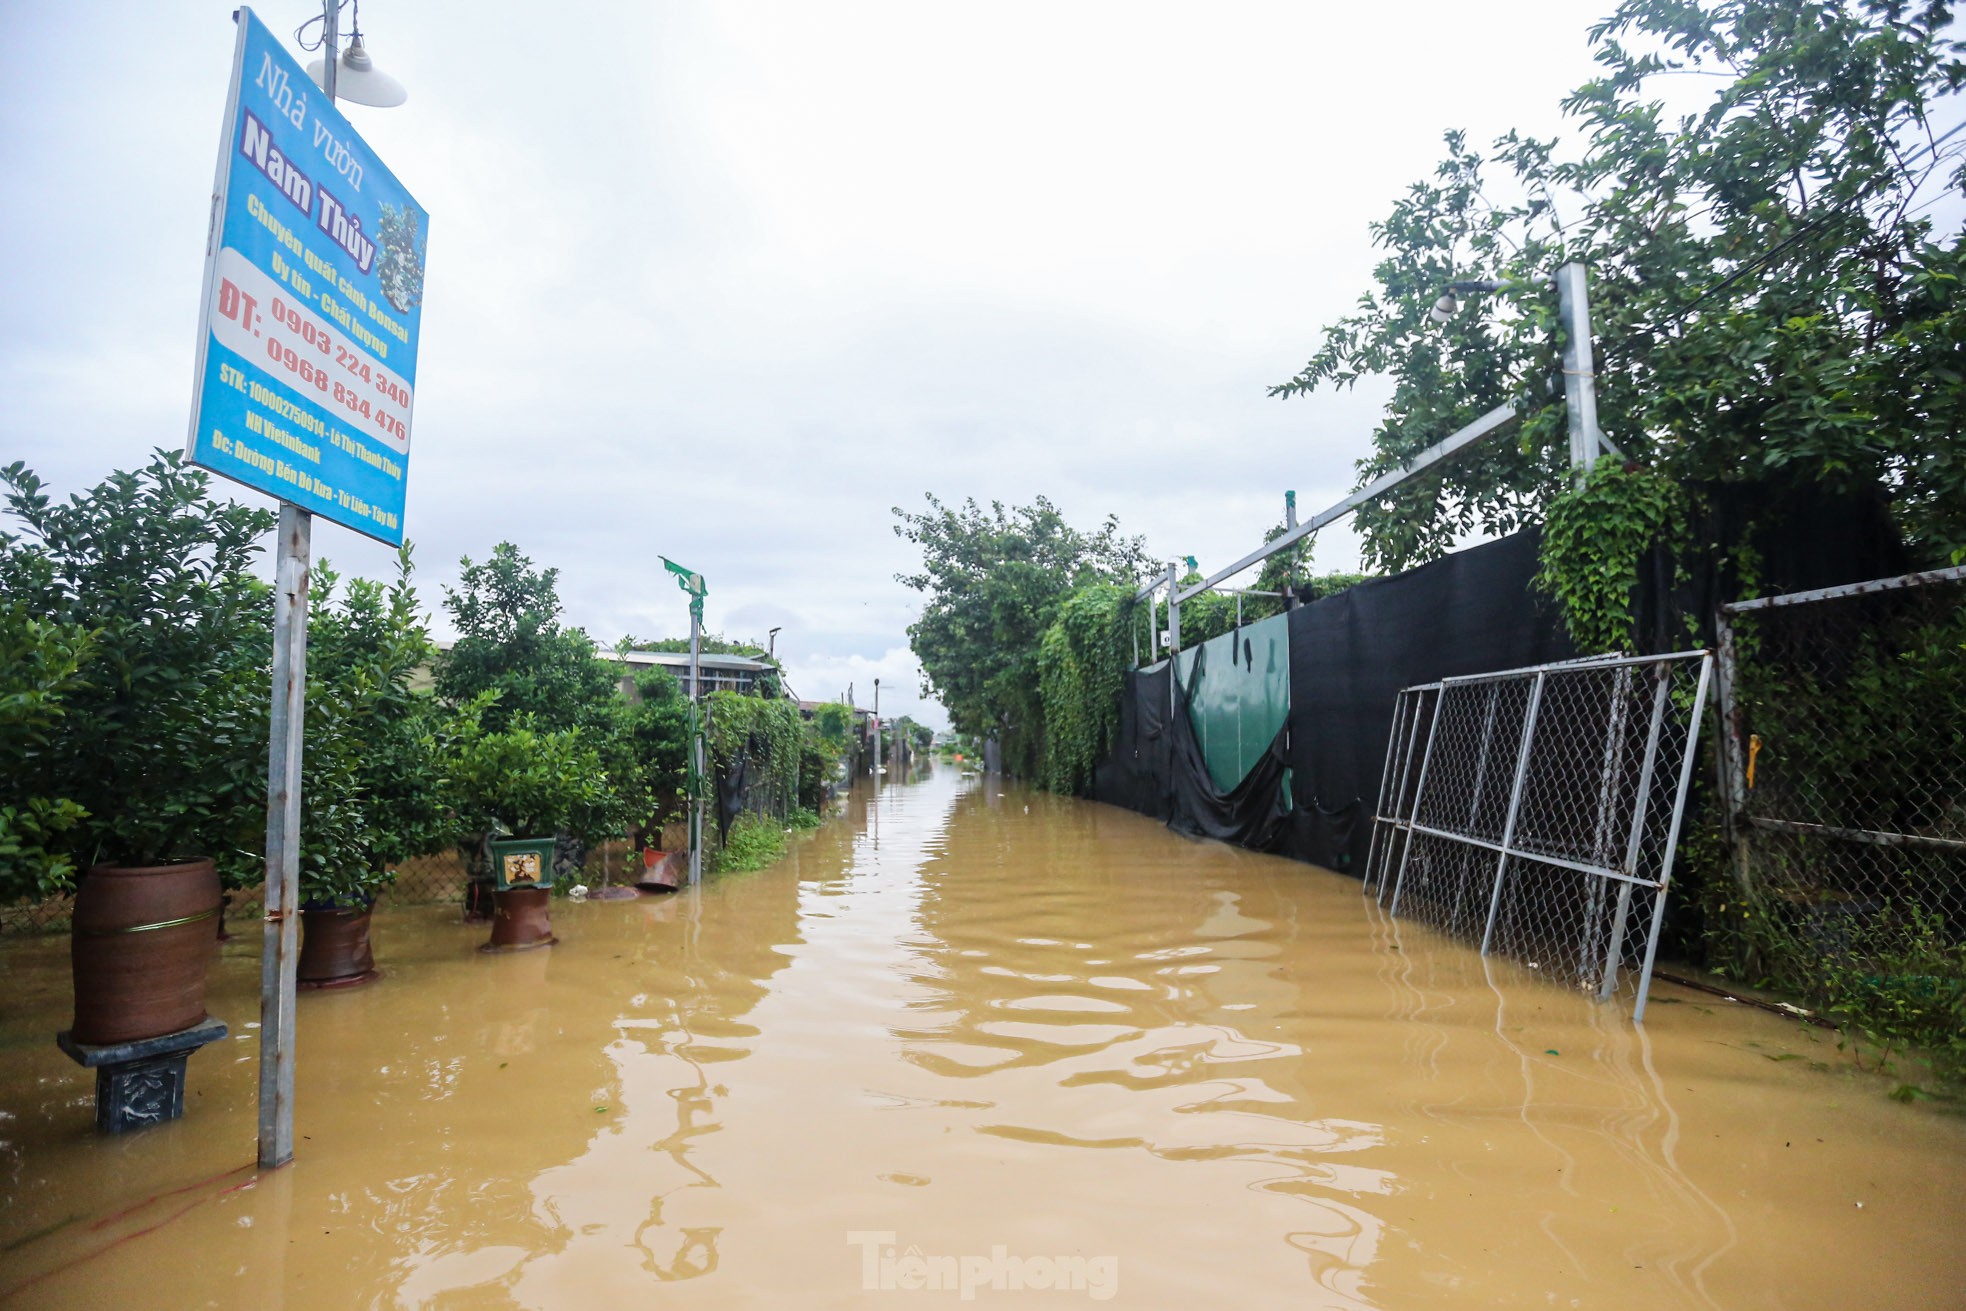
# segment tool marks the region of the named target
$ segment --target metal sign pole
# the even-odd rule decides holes
[[[697,784],[691,801],[689,881],[692,886],[699,885],[701,877],[704,807],[703,793],[706,786],[700,657],[701,653],[701,599],[694,599],[691,606],[690,660],[692,703],[696,707],[695,730],[691,744]]]
[[[290,1163],[294,1154],[295,1028],[299,924],[298,875],[304,736],[308,594],[311,570],[311,512],[283,499],[280,504],[276,551],[274,633],[272,656],[265,892],[263,925],[258,1107],[258,1166],[266,1170]],[[323,6],[323,90],[330,105],[334,104],[338,58],[338,5],[331,0]]]
[[[703,820],[703,794],[707,779],[702,708],[701,662],[701,637],[704,599],[707,595],[707,582],[702,575],[661,556],[666,569],[677,577],[678,586],[690,597],[691,630],[690,645],[690,699],[692,707],[692,729],[690,747],[691,802],[689,812],[690,842],[689,883],[693,886],[700,882]]]
[[[290,503],[281,502],[277,549],[264,914],[259,1048],[258,1163],[263,1169],[281,1166],[293,1159],[294,1042],[298,943],[298,863],[305,694],[306,634],[311,547],[311,514]]]

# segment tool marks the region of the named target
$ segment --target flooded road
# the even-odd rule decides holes
[[[1966,1122],[1885,1098],[1889,1085],[1842,1064],[1828,1034],[1661,984],[1647,1025],[1379,913],[1350,878],[1181,837],[1131,813],[943,775],[854,798],[849,819],[799,839],[784,864],[667,899],[554,906],[559,948],[487,959],[452,907],[384,907],[376,926],[379,984],[300,999],[296,1163],[275,1174],[254,1173],[257,940],[226,946],[210,1006],[236,1036],[193,1058],[185,1120],[115,1140],[90,1133],[92,1084],[50,1042],[68,1016],[65,938],[0,945],[9,1003],[0,1023],[0,1304],[24,1306],[417,1307],[922,1307],[942,1305],[1296,1308],[1930,1308],[1966,1306]]]

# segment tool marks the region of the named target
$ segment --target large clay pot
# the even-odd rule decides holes
[[[88,870],[77,889],[72,922],[71,952],[75,999],[72,1040],[83,1045],[110,1045],[173,1034],[205,1020],[205,975],[216,948],[214,927],[221,905],[220,881],[210,859],[150,867],[103,865]]]
[[[370,938],[373,905],[350,907],[324,906],[303,906],[301,947],[297,967],[298,986],[313,988],[352,986],[377,978]]]
[[[518,888],[496,892],[491,937],[484,950],[518,950],[552,945],[555,941],[549,918],[550,892],[542,888]]]

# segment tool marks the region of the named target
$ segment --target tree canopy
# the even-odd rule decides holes
[[[923,614],[908,630],[923,671],[923,694],[940,698],[957,732],[1001,740],[1006,768],[1024,777],[1035,777],[1042,757],[1043,717],[1039,685],[1039,647],[1067,595],[1094,580],[1132,586],[1150,567],[1142,537],[1125,538],[1111,515],[1090,535],[1072,527],[1049,500],[1038,496],[1031,505],[1009,509],[994,500],[986,510],[971,498],[952,509],[930,494],[926,511],[911,513],[895,507],[896,534],[922,549],[921,570],[896,578],[925,596]]]
[[[1966,261],[1959,220],[1966,179],[1958,94],[1966,75],[1946,0],[1627,0],[1589,31],[1600,73],[1563,102],[1582,138],[1567,145],[1508,132],[1484,152],[1453,131],[1434,176],[1411,187],[1372,232],[1385,254],[1356,310],[1330,325],[1310,362],[1271,392],[1282,397],[1389,373],[1395,391],[1358,477],[1361,486],[1495,405],[1514,401],[1526,414],[1514,441],[1489,439],[1357,512],[1369,562],[1394,570],[1434,558],[1467,530],[1509,531],[1540,518],[1569,485],[1552,269],[1574,259],[1589,264],[1602,428],[1635,463],[1685,489],[1738,481],[1886,491],[1912,549],[1926,561],[1966,559],[1966,309],[1959,294]],[[1504,290],[1467,299],[1443,326],[1427,314],[1451,280],[1503,280]]]
[[[583,629],[561,627],[556,568],[539,569],[510,542],[501,542],[484,563],[463,559],[458,587],[444,589],[444,603],[458,629],[459,639],[435,664],[437,694],[459,706],[490,690],[499,693],[498,700],[483,710],[484,729],[495,732],[511,727],[518,718],[528,715],[549,729],[605,727],[615,711],[617,676],[612,666],[597,659],[596,645]]]

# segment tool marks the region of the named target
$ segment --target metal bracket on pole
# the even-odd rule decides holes
[[[1194,585],[1178,592],[1177,599],[1184,600],[1213,589],[1217,584],[1286,549],[1364,504],[1381,496],[1426,469],[1519,417],[1513,405],[1504,403],[1434,445],[1414,455],[1402,468],[1388,473],[1260,547]]]
[[[261,1168],[281,1167],[293,1158],[294,1047],[298,944],[298,866],[306,673],[306,631],[311,558],[311,513],[284,501],[279,507],[273,651],[260,1024],[258,1162]]]

